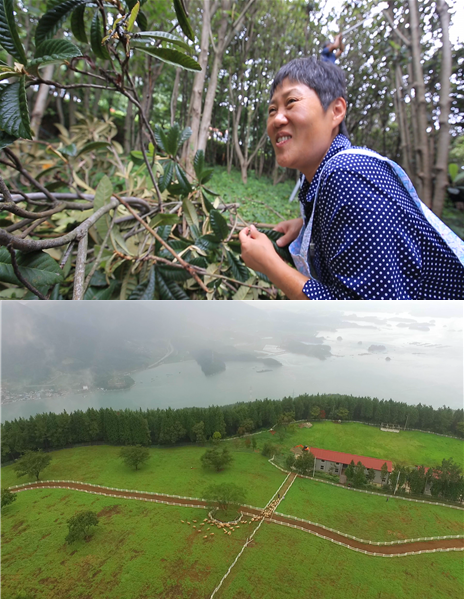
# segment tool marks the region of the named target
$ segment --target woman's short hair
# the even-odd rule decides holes
[[[342,69],[333,63],[319,60],[315,57],[293,59],[281,68],[276,75],[271,85],[270,94],[271,100],[276,89],[285,79],[301,83],[312,89],[317,95],[325,112],[332,102],[337,98],[342,97],[347,101],[346,92],[346,81],[344,73]],[[348,137],[348,132],[344,120],[340,125],[339,132]]]

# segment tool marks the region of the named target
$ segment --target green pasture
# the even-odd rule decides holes
[[[78,599],[94,597],[100,599],[202,599],[213,590],[241,548],[252,525],[244,525],[229,536],[214,528],[215,535],[205,540],[202,534],[180,521],[197,519],[200,523],[207,514],[206,509],[186,508],[133,500],[123,500],[64,490],[33,490],[19,493],[16,502],[2,510],[2,599],[11,599],[21,592],[37,599]],[[66,521],[79,510],[93,510],[99,514],[100,520],[90,540],[77,542],[69,545],[64,542],[67,531]]]
[[[246,503],[264,508],[285,478],[285,474],[268,463],[267,459],[257,453],[231,450],[234,460],[231,466],[221,472],[202,469],[200,459],[207,448],[192,446],[165,448],[150,448],[150,460],[137,471],[126,466],[118,456],[120,447],[96,445],[62,450],[51,453],[52,461],[50,465],[40,476],[40,480],[71,480],[103,485],[111,487],[155,492],[195,497],[200,497],[207,486],[220,483],[234,483],[247,489]],[[10,486],[28,482],[27,477],[17,478],[12,465],[2,468],[2,487]]]
[[[464,511],[430,504],[405,501],[400,499],[375,496],[306,479],[297,478],[278,507],[279,512],[318,523],[362,539],[377,541],[389,541],[416,538],[427,536],[464,535]]]
[[[464,572],[462,552],[453,552],[389,558],[364,555],[318,538],[310,534],[279,525],[265,523],[255,536],[253,546],[246,549],[214,599],[349,599],[353,598],[372,599],[406,599],[422,597],[437,599],[454,599],[462,596],[462,584]]]
[[[377,427],[354,423],[347,423],[337,424],[330,422],[314,422],[312,428],[297,428],[295,433],[286,437],[282,444],[286,450],[300,444],[331,450],[361,455],[399,462],[409,465],[418,465],[433,466],[441,463],[443,459],[453,458],[455,462],[464,468],[464,440],[442,437],[432,434],[410,431],[402,431],[398,433],[383,432]],[[281,444],[276,435],[266,432],[256,436],[259,448],[267,441]]]

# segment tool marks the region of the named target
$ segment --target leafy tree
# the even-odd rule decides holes
[[[16,493],[12,493],[8,488],[4,488],[1,492],[1,508],[11,504],[12,503],[17,499],[17,495]]]
[[[383,484],[386,484],[388,480],[388,466],[386,462],[385,461],[381,468],[381,475],[382,481],[385,480],[385,483]]]
[[[290,470],[295,466],[296,458],[295,454],[291,452],[286,456],[285,463],[286,467]]]
[[[368,469],[366,476],[366,480],[368,484],[371,484],[373,481],[375,477],[375,471],[372,469]]]
[[[253,450],[255,450],[257,446],[257,442],[255,437],[253,436],[251,441]]]
[[[271,458],[278,453],[278,449],[276,445],[272,443],[268,442],[266,442],[263,446],[262,450],[261,452],[263,456]]]
[[[459,436],[464,437],[464,420],[463,420],[459,422],[458,422],[455,427],[456,432]]]
[[[231,464],[233,460],[233,457],[227,447],[223,447],[221,451],[218,446],[211,449],[208,449],[205,453],[201,458],[202,465],[206,468],[212,468],[216,470],[216,471],[220,471]]]
[[[246,496],[246,490],[233,483],[224,483],[216,485],[210,485],[204,492],[204,498],[212,502],[213,507],[226,511],[231,507],[239,506],[244,503]]]
[[[295,466],[296,470],[301,474],[307,476],[312,475],[314,467],[315,457],[311,452],[307,452],[305,451],[300,457],[296,459]]]
[[[205,426],[203,421],[201,421],[197,423],[192,427],[192,432],[195,436],[195,440],[196,444],[201,445],[202,445],[206,442],[206,438],[204,430]]]
[[[461,467],[454,462],[453,458],[447,459],[449,460],[443,459],[441,465],[433,469],[431,480],[432,480],[431,492],[433,496],[443,496],[444,498],[456,501],[462,496],[464,488],[464,480]]]
[[[347,420],[349,413],[348,409],[342,407],[338,409],[336,413],[339,419],[343,420]]]
[[[245,435],[246,433],[245,427],[241,426],[237,429],[237,435],[241,437]]]
[[[240,427],[244,429],[245,433],[249,433],[253,431],[254,429],[254,423],[252,419],[248,418],[246,419],[245,419],[241,422]]]
[[[318,419],[320,416],[321,410],[319,406],[313,406],[311,409],[310,413],[310,417],[313,419]]]
[[[348,481],[351,482],[353,481],[355,473],[355,464],[353,460],[352,459],[350,463],[348,466],[345,471],[345,475]]]
[[[425,469],[422,465],[420,468],[413,468],[409,474],[408,481],[411,493],[418,495],[424,493],[426,481],[425,473]]]
[[[353,481],[352,481],[354,486],[356,487],[360,487],[364,485],[366,483],[365,466],[359,461],[355,467],[354,472]]]
[[[147,447],[143,447],[139,445],[134,446],[128,446],[122,447],[119,454],[119,458],[123,460],[127,466],[135,468],[135,470],[138,470],[138,467],[146,462],[150,457],[149,450]]]
[[[39,475],[50,463],[52,459],[51,456],[40,451],[35,452],[31,451],[26,451],[22,457],[17,460],[13,468],[16,471],[18,478],[26,475],[35,477],[38,482],[39,480]]]
[[[65,539],[68,544],[72,543],[79,539],[88,537],[90,528],[98,525],[99,521],[97,514],[92,511],[82,511],[77,513],[67,521],[68,527],[68,534]]]
[[[248,436],[245,440],[245,445],[248,450],[251,446],[251,440]]]
[[[221,433],[218,431],[217,431],[213,433],[212,438],[213,443],[214,443],[218,444],[222,437]]]

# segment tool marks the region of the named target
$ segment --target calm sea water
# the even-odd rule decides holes
[[[185,362],[161,365],[153,369],[132,374],[136,383],[131,389],[70,394],[65,397],[13,403],[2,406],[2,421],[49,411],[56,412],[105,407],[136,409],[220,405],[265,398],[279,399],[293,394],[338,393],[403,401],[409,404],[421,403],[438,407],[446,405],[456,409],[462,407],[463,388],[462,379],[462,331],[452,327],[450,319],[436,319],[430,332],[417,331],[396,327],[397,323],[385,323],[376,328],[339,328],[336,332],[320,331],[319,335],[332,347],[332,357],[324,361],[290,353],[275,356],[284,366],[271,371],[259,373],[263,366],[256,363],[227,363],[226,372],[206,377],[196,362],[191,360]],[[366,351],[371,344],[382,344],[387,348],[384,354],[370,354]],[[266,338],[265,343],[272,344],[277,341]]]

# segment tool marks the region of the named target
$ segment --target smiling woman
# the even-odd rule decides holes
[[[240,232],[243,259],[250,268],[263,273],[291,299],[464,299],[464,243],[421,202],[405,172],[395,163],[367,149],[352,147],[348,139],[344,119],[346,111],[346,93],[344,72],[335,65],[312,57],[292,61],[280,69],[272,83],[268,122],[268,131],[279,165],[300,170],[302,183],[299,198],[302,210],[302,218],[280,223],[274,229],[284,234],[277,242],[280,247],[288,244],[297,271],[284,262],[277,254],[268,238],[251,225]]]

